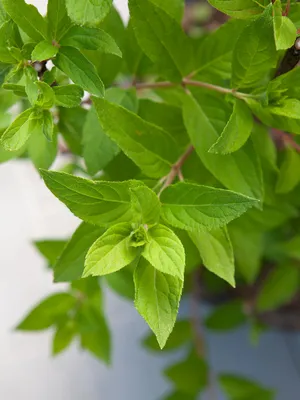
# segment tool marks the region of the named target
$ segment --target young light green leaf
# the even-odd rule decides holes
[[[139,252],[137,248],[129,245],[130,237],[132,230],[131,223],[121,223],[110,228],[93,244],[86,255],[84,272],[83,273],[83,277],[94,276],[103,276],[120,270],[132,262],[137,256]]]
[[[285,151],[285,155],[282,163],[280,167],[278,179],[276,186],[276,193],[287,193],[291,191],[299,184],[300,180],[299,172],[300,164],[300,156],[296,150],[292,148],[287,148]]]
[[[60,255],[54,267],[54,278],[55,282],[68,282],[80,279],[83,273],[85,257],[89,249],[96,239],[100,237],[104,233],[104,229],[99,227],[88,224],[83,222],[76,230]]]
[[[53,44],[46,40],[39,42],[35,47],[32,53],[32,60],[35,61],[43,61],[55,57],[58,51],[59,50],[57,46],[53,46]]]
[[[66,315],[76,304],[76,298],[68,293],[58,293],[50,296],[44,300],[31,311],[25,318],[17,327],[16,329],[24,331],[34,331],[47,329],[58,321],[59,317]]]
[[[92,28],[76,26],[73,26],[63,37],[60,42],[61,45],[75,47],[79,49],[96,50],[108,54],[113,54],[119,57],[122,57],[122,53],[115,41],[110,35],[101,29],[97,28]]]
[[[128,157],[132,159],[142,170],[147,176],[155,178],[160,178],[168,173],[172,165],[176,160],[178,156],[178,151],[175,140],[166,132],[160,128],[143,120],[133,113],[121,107],[102,99],[94,99],[95,108],[96,108],[101,125],[104,131],[111,139],[115,141]]]
[[[277,58],[272,23],[273,23],[271,15],[272,5],[270,4],[265,10],[263,14],[248,25],[241,34],[238,39],[234,49],[232,63],[232,87],[236,89],[241,87],[244,88],[258,86],[266,77],[272,68],[276,66]]]
[[[13,0],[15,1],[7,0],[2,0],[2,3],[6,12],[9,14],[12,19],[28,36],[38,42],[42,40],[47,38],[47,24],[45,19],[41,15],[36,8],[32,5],[26,4],[25,0]]]
[[[48,26],[48,30],[50,37],[50,39],[59,42],[61,38],[68,30],[72,25],[71,21],[68,16],[65,3],[65,0],[48,0],[47,16]]]
[[[65,324],[61,325],[59,325],[55,333],[53,338],[52,349],[52,353],[53,355],[57,355],[59,354],[68,348],[71,344],[77,333],[76,324],[71,320],[67,320]]]
[[[106,17],[110,10],[112,5],[112,0],[66,0],[66,5],[68,14],[72,21],[79,25],[96,26]]]
[[[257,204],[256,200],[231,191],[189,183],[180,182],[165,189],[161,194],[162,210],[162,216],[166,222],[175,227],[193,232],[194,231],[203,231],[216,229],[225,225],[235,218],[237,218],[249,209]]]
[[[173,329],[178,311],[179,304],[182,292],[183,284],[182,280],[178,278],[161,272],[156,269],[142,257],[134,273],[135,291],[135,305],[138,311],[148,324],[156,336],[161,349],[165,346],[167,340]]]
[[[219,380],[221,387],[224,391],[227,396],[232,400],[239,400],[243,399],[248,400],[252,399],[259,400],[275,400],[275,393],[271,390],[266,389],[256,383],[244,378],[237,376],[227,374],[223,374],[219,376]]]
[[[233,110],[229,120],[217,142],[209,149],[209,152],[219,154],[226,154],[231,153],[238,150],[245,144],[249,137],[252,131],[253,125],[253,121],[252,114],[246,103],[242,100],[236,99]]]
[[[153,225],[159,222],[160,214],[160,210],[161,206],[158,197],[154,191],[145,186],[141,186],[137,187],[130,188],[133,212],[138,223],[142,224]]]
[[[103,226],[107,226],[112,223],[127,222],[132,222],[132,210],[130,192],[130,187],[138,185],[134,181],[118,182],[92,181],[64,173],[41,170],[41,174],[47,186],[52,192],[59,199],[78,217],[89,223]]]
[[[60,106],[68,108],[71,108],[80,106],[82,98],[84,94],[83,90],[80,86],[76,85],[66,85],[64,86],[55,86],[52,88],[54,92],[55,98],[55,103]]]
[[[93,175],[100,171],[108,165],[115,157],[120,151],[120,150],[116,143],[111,140],[104,132],[101,126],[98,118],[97,113],[94,107],[89,110],[83,130],[82,144],[83,146],[83,155],[88,172]]]
[[[193,48],[191,40],[185,34],[178,23],[161,8],[156,6],[154,1],[148,0],[130,0],[129,5],[132,25],[138,42],[142,49],[155,65],[161,75],[172,81],[181,81],[181,79],[193,70]],[[177,39],[174,41],[174,36]]]
[[[222,228],[206,232],[195,231],[188,233],[198,249],[202,260],[205,267],[213,273],[228,282],[231,286],[235,287],[235,280],[234,276],[235,272],[234,257],[232,245],[226,228]]]
[[[296,38],[297,33],[297,29],[293,22],[286,16],[282,16],[282,11],[281,0],[276,0],[273,4],[273,20],[274,30],[276,49],[279,50],[285,50],[293,46]]]
[[[286,264],[288,265],[278,266],[272,271],[270,273],[264,281],[264,282],[257,299],[257,311],[263,312],[276,309],[291,301],[298,291],[300,282],[300,270],[295,266]]]
[[[156,269],[163,273],[171,275],[184,281],[185,253],[184,248],[180,240],[172,230],[163,225],[158,224],[148,230],[148,242],[143,249],[142,256]]]
[[[204,165],[223,185],[229,189],[257,199],[262,200],[264,192],[262,172],[259,160],[251,142],[249,141],[239,151],[226,155],[212,154],[208,152],[212,145],[218,140],[219,136],[218,131],[222,131],[228,120],[228,115],[226,103],[205,93],[205,96],[199,98],[199,103],[191,96],[184,96],[183,114],[186,127],[192,142],[200,159]]]
[[[251,0],[208,0],[211,5],[222,12],[226,14],[235,18],[252,18],[261,13],[262,13],[263,9],[262,4],[262,0],[255,1]]]
[[[104,93],[104,86],[97,72],[95,67],[78,49],[71,47],[61,47],[53,63],[66,74],[72,81],[80,86],[85,90],[97,96],[103,97]]]
[[[29,109],[21,113],[6,130],[2,135],[0,143],[6,150],[11,151],[16,151],[22,148],[22,147],[27,141],[32,133],[35,126],[35,119],[33,119],[33,109]]]

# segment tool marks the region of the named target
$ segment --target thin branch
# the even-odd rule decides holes
[[[255,96],[250,94],[239,92],[233,89],[226,88],[208,83],[200,81],[192,80],[187,77],[182,80],[181,84],[183,87],[188,86],[200,87],[204,88],[224,94],[231,94],[236,97],[241,99],[246,98],[254,98]],[[168,81],[161,81],[163,82],[143,83],[136,83],[133,85],[137,90],[152,89],[167,88],[171,88],[175,87],[179,85]]]
[[[241,99],[246,97],[250,98],[254,98],[255,96],[246,93],[238,92],[233,89],[226,88],[208,83],[207,82],[197,81],[186,78],[183,79],[183,84],[186,85],[192,86],[205,88],[211,90],[216,91],[223,94],[231,94],[236,97]]]
[[[188,158],[192,153],[194,150],[194,148],[191,144],[187,149],[172,167],[169,174],[163,178],[162,177],[161,183],[163,183],[163,185],[158,194],[159,197],[163,191],[164,190],[173,183],[177,176],[178,176],[180,180],[183,180],[183,176],[181,172],[181,169],[184,164]]]
[[[290,11],[290,7],[291,3],[290,5],[290,0],[287,0],[286,8],[285,9],[282,14],[284,16],[288,16],[288,15]]]
[[[171,88],[176,86],[176,84],[168,81],[164,81],[162,82],[144,83],[134,83],[133,86],[138,90],[148,89],[167,88]]]
[[[280,140],[284,146],[289,146],[296,150],[296,151],[300,153],[300,146],[293,138],[291,134],[287,133],[277,129],[272,129],[272,133],[274,138]]]

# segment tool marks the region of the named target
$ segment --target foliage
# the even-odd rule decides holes
[[[300,25],[300,3],[280,0],[209,0],[210,6],[231,17],[214,32],[202,30],[199,38],[190,37],[181,27],[184,8],[184,0],[129,0],[130,20],[126,28],[110,0],[48,0],[47,17],[40,15],[36,8],[21,0],[0,0],[0,64],[1,162],[21,156],[31,160],[51,192],[83,221],[69,240],[44,240],[35,244],[53,270],[55,282],[68,282],[68,289],[47,298],[34,308],[16,328],[25,332],[54,328],[53,355],[64,351],[75,339],[79,339],[81,346],[106,363],[110,362],[111,340],[102,299],[102,286],[106,284],[126,299],[132,301],[153,332],[143,343],[152,351],[157,351],[156,336],[159,347],[169,351],[185,346],[186,358],[166,370],[165,375],[174,384],[174,392],[165,399],[193,399],[211,383],[209,365],[205,355],[202,337],[188,319],[176,321],[181,295],[200,301],[197,296],[199,285],[212,296],[225,293],[226,302],[218,305],[205,320],[205,328],[217,331],[231,330],[248,321],[257,326],[264,322],[264,315],[289,306],[299,292],[299,198],[300,68],[294,68],[300,57],[295,42]],[[216,379],[230,400],[274,399],[273,392],[241,377],[223,374]],[[62,148],[72,154],[73,162],[61,171],[48,171]],[[15,116],[10,112],[13,104],[18,111]]]

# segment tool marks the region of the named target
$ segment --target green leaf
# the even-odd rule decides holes
[[[62,252],[66,244],[66,240],[41,240],[43,241],[38,241],[34,242],[35,247],[36,247],[41,254],[45,257],[51,266],[55,264],[56,261]]]
[[[204,389],[208,382],[208,368],[206,362],[202,359],[198,357],[195,353],[192,353],[187,359],[166,369],[164,373],[169,380],[175,385],[176,389],[184,393],[192,395],[198,395],[200,391]]]
[[[61,45],[66,46],[70,46],[78,48],[78,49],[95,50],[108,54],[113,54],[119,57],[122,57],[122,53],[115,41],[110,35],[101,29],[97,28],[91,28],[85,27],[73,26],[64,36],[60,42]]]
[[[35,123],[35,119],[33,119],[33,109],[29,109],[21,113],[5,131],[2,136],[0,142],[4,149],[11,151],[16,151],[20,149],[26,143],[33,131],[32,127],[34,127]]]
[[[48,31],[51,39],[59,42],[61,38],[68,30],[72,24],[67,14],[66,6],[65,4],[65,0],[48,0],[47,18],[48,24]]]
[[[180,182],[165,189],[161,194],[162,210],[162,216],[166,222],[178,228],[190,231],[203,231],[215,229],[225,225],[245,212],[256,204],[257,200],[230,191],[189,183]]]
[[[257,1],[249,0],[208,0],[211,5],[219,10],[224,13],[235,18],[250,18],[254,17],[262,12],[263,10],[262,4],[265,3],[261,0]]]
[[[54,64],[66,74],[74,83],[79,85],[85,90],[97,96],[103,97],[104,93],[104,86],[94,66],[80,51],[75,48],[66,46],[60,48],[55,60],[54,59]]]
[[[112,5],[112,0],[66,0],[66,3],[68,14],[72,21],[79,25],[96,26],[106,17],[110,10]]]
[[[55,98],[55,103],[60,106],[68,108],[71,108],[80,106],[82,98],[84,94],[84,92],[80,86],[76,85],[66,85],[64,86],[55,86],[52,88],[54,92]]]
[[[236,20],[231,20],[222,25],[216,30],[211,33],[199,44],[199,48],[197,50],[197,66],[195,73],[201,73],[201,77],[206,75],[219,77],[220,76],[225,79],[230,79],[232,70],[232,55],[234,47],[239,36],[246,25],[246,21]]]
[[[234,104],[234,108],[229,120],[217,142],[208,150],[212,153],[222,154],[226,154],[231,153],[238,150],[245,144],[249,137],[252,131],[253,125],[253,121],[252,114],[246,103],[242,100],[237,99]]]
[[[300,236],[297,235],[290,240],[286,242],[282,243],[282,249],[287,256],[291,258],[293,258],[297,260],[300,260]]]
[[[87,169],[90,175],[94,175],[100,171],[108,165],[115,157],[120,151],[116,143],[111,140],[104,132],[100,124],[96,111],[93,106],[89,111],[86,120],[83,131],[83,136],[82,140],[83,148],[83,155]]]
[[[52,89],[47,83],[40,81],[36,81],[34,84],[36,88],[36,97],[32,99],[32,104],[39,107],[40,108],[46,109],[47,113],[43,113],[46,115],[49,112],[48,109],[52,108],[52,107],[54,103],[54,94]],[[41,110],[38,108],[35,112],[35,115],[38,116]],[[42,114],[40,118],[43,118]]]
[[[288,49],[293,46],[297,35],[297,29],[293,22],[286,16],[282,16],[282,11],[281,0],[276,0],[273,4],[273,20],[274,30],[276,49],[279,50],[284,50]]]
[[[263,235],[261,231],[254,226],[246,224],[242,219],[236,221],[232,224],[229,225],[229,232],[233,247],[237,270],[249,284],[253,283],[257,277],[259,273],[262,261],[263,251]]]
[[[15,1],[7,0],[2,0],[2,3],[6,12],[9,14],[12,19],[26,34],[37,42],[47,38],[47,25],[45,20],[38,11],[33,5],[26,4],[25,0],[13,0]]]
[[[134,187],[130,189],[133,212],[138,223],[142,224],[153,225],[159,222],[161,205],[157,195],[154,191],[145,186],[140,186],[138,187]]]
[[[66,350],[71,344],[77,333],[76,326],[72,320],[68,320],[65,324],[59,326],[56,331],[53,338],[52,349],[52,353],[53,355],[57,355]]]
[[[67,244],[59,256],[54,266],[54,278],[55,282],[68,282],[80,279],[83,273],[85,257],[89,249],[96,239],[104,233],[104,229],[83,222],[76,230]]]
[[[69,149],[76,155],[82,155],[82,140],[83,130],[87,115],[89,112],[81,107],[70,108],[72,109],[64,108],[60,108],[59,112],[60,116],[58,125],[59,131],[62,135]]]
[[[120,182],[115,182],[93,181],[85,179],[64,173],[41,170],[41,174],[47,186],[58,199],[60,200],[78,217],[89,223],[103,226],[107,226],[112,223],[127,222],[132,222],[132,210],[130,192],[130,188],[141,185],[143,183],[134,181]]]
[[[177,321],[171,334],[164,348],[164,351],[174,350],[188,343],[190,343],[192,334],[191,322],[186,320],[179,321],[181,320]],[[154,334],[150,333],[143,341],[143,345],[147,348],[153,351],[157,351],[161,352]]]
[[[29,331],[35,331],[48,329],[48,328],[57,323],[62,316],[66,316],[69,311],[74,307],[76,303],[76,299],[71,294],[67,293],[58,293],[50,296],[44,300],[31,311],[25,318],[17,327],[16,330]]]
[[[132,230],[131,223],[121,223],[110,228],[93,244],[86,255],[84,272],[83,273],[83,277],[94,276],[103,276],[118,271],[131,263],[137,256],[139,252],[137,248],[129,245],[130,237]]]
[[[147,176],[155,178],[160,178],[168,173],[172,165],[176,160],[178,156],[178,150],[175,142],[169,134],[160,128],[143,120],[133,113],[119,106],[112,104],[105,100],[101,99],[94,99],[95,108],[96,108],[101,125],[104,131],[111,139],[115,141],[128,157],[132,159],[142,170]]]
[[[110,289],[114,291],[119,295],[125,298],[130,300],[134,300],[134,290],[133,275],[128,268],[124,268],[123,269],[112,274],[107,275],[105,276],[105,280]]]
[[[152,266],[161,272],[171,275],[184,281],[185,253],[184,248],[180,240],[172,230],[163,225],[156,225],[147,231],[149,241],[145,246],[142,255]]]
[[[299,184],[300,180],[299,172],[300,164],[300,156],[296,150],[292,148],[287,148],[285,152],[284,158],[282,163],[280,167],[278,179],[276,186],[276,193],[287,193],[291,191]]]
[[[45,39],[44,41],[39,42],[35,47],[32,53],[32,60],[35,61],[42,61],[50,59],[56,56],[56,55],[59,50],[59,48],[55,46]]]
[[[35,130],[30,137],[28,143],[28,153],[29,157],[33,162],[37,169],[41,168],[48,169],[53,163],[56,157],[57,153],[57,140],[56,135],[51,142],[47,138],[47,137],[37,130]]]
[[[260,164],[252,144],[249,140],[241,150],[225,156],[223,155],[212,154],[208,152],[211,147],[219,138],[218,130],[222,131],[228,120],[228,115],[226,109],[226,103],[208,95],[205,95],[199,99],[202,103],[198,103],[192,96],[186,96],[184,99],[183,111],[184,119],[189,135],[199,157],[207,169],[227,188],[262,201],[263,195],[263,189],[262,174]]]
[[[273,310],[278,308],[282,306],[291,301],[298,291],[300,282],[300,272],[297,266],[289,265],[278,266],[272,271],[269,274],[265,279],[261,288],[257,300],[257,311],[263,312]]]
[[[181,23],[184,13],[185,4],[184,0],[150,0],[154,5],[158,7],[164,11],[170,16],[175,19],[178,23]]]
[[[81,332],[81,344],[82,348],[87,350],[94,356],[103,361],[108,365],[110,361],[111,351],[111,342],[109,329],[105,317],[101,313],[98,307],[97,308],[88,305],[81,308],[78,318],[79,328]]]
[[[166,131],[166,132],[170,133],[180,147],[184,151],[190,143],[183,120],[182,115],[182,111],[180,107],[176,107],[165,103],[160,102],[156,102],[149,99],[139,99],[139,108],[138,113],[141,118],[160,127]]]
[[[202,232],[198,231],[190,232],[189,235],[198,249],[204,265],[207,269],[226,281],[235,288],[235,280],[234,276],[235,270],[233,249],[226,227],[221,229],[214,230],[207,232]]]
[[[275,400],[275,393],[271,390],[266,389],[251,381],[247,379],[240,377],[232,375],[227,374],[223,374],[219,376],[219,380],[221,387],[229,398],[232,400],[253,400],[251,399],[260,400]]]
[[[54,129],[54,124],[52,114],[49,110],[43,110],[42,117],[42,130],[44,135],[48,141],[52,141]]]
[[[191,40],[184,33],[180,25],[161,8],[154,5],[153,3],[162,4],[162,2],[147,0],[130,0],[129,5],[131,21],[138,43],[142,49],[155,65],[160,74],[166,78],[172,81],[180,82],[184,76],[188,75],[193,69],[193,48]]]
[[[234,300],[216,307],[213,310],[205,320],[205,325],[208,329],[219,332],[224,332],[229,331],[238,327],[242,325],[246,322],[246,316],[243,310],[243,303],[239,300]]]
[[[193,395],[192,395],[185,393],[177,391],[172,393],[163,399],[164,400],[196,400],[196,397]]]
[[[181,279],[163,273],[152,267],[145,259],[141,258],[139,264],[136,269],[134,274],[135,290],[135,305],[138,311],[148,324],[156,336],[160,347],[164,347],[169,336],[173,329],[175,323],[183,287],[183,283]]]
[[[263,14],[248,25],[241,34],[238,39],[234,49],[232,63],[232,87],[236,89],[241,87],[243,88],[257,86],[263,81],[270,72],[271,68],[275,67],[277,61],[275,44],[272,23],[273,23],[271,15],[272,5],[270,4],[265,10]]]

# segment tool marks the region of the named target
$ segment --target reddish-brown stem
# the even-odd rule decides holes
[[[169,174],[165,177],[162,180],[163,185],[160,190],[158,194],[158,196],[160,196],[164,189],[165,189],[173,183],[177,176],[178,176],[181,181],[184,179],[181,170],[182,167],[188,158],[192,153],[194,150],[194,148],[191,144],[187,149],[172,167]]]
[[[290,0],[287,0],[287,2],[285,10],[282,14],[284,16],[288,16],[290,9]]]
[[[277,129],[273,129],[272,131],[274,136],[275,136],[275,140],[277,138],[282,142],[284,146],[289,146],[293,148],[298,152],[300,153],[300,146],[293,138],[291,134],[287,133]]]

